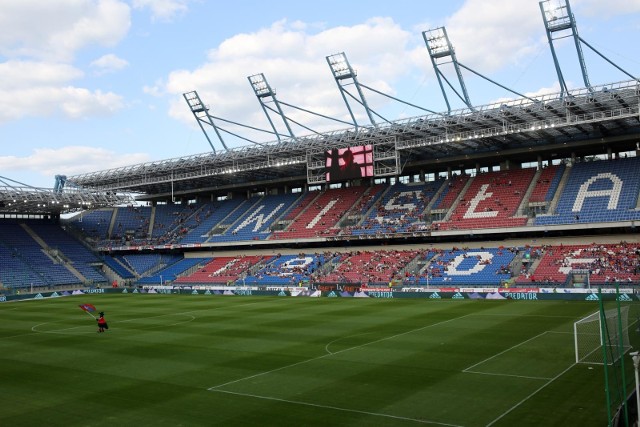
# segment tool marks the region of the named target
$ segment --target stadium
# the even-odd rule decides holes
[[[435,112],[391,96],[364,84],[343,52],[325,57],[351,120],[328,132],[315,132],[290,117],[263,73],[248,78],[272,129],[265,130],[273,139],[231,148],[226,144],[227,126],[256,128],[217,117],[196,90],[183,93],[185,104],[211,148],[210,152],[76,175],[56,175],[53,189],[28,187],[4,177],[0,189],[0,301],[2,349],[8,355],[1,372],[7,383],[10,404],[0,415],[6,425],[45,423],[76,425],[547,425],[633,425],[637,417],[633,350],[638,348],[640,255],[640,70],[625,71],[581,37],[568,0],[555,9],[548,0],[539,4],[561,91],[540,96],[521,94],[460,63],[444,26],[421,33],[448,111]],[[562,36],[574,41],[584,85],[576,89],[567,85],[553,46]],[[487,105],[472,105],[463,75],[471,74],[512,93],[514,98]],[[381,115],[366,101],[370,91],[421,110],[420,115],[391,121]],[[592,83],[582,54],[587,48],[625,77],[623,81]],[[107,313],[110,330],[96,337],[94,323],[76,306],[90,302]],[[81,419],[77,407],[88,408],[95,420]]]

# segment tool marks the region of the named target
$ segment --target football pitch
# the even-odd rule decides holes
[[[139,294],[117,295],[110,294],[67,297],[2,304],[0,308],[0,426],[62,425],[67,426],[421,426],[603,426],[607,421],[603,366],[575,364],[573,322],[598,310],[597,302],[548,302],[349,298],[313,298]],[[110,330],[98,334],[95,320],[77,306],[88,302],[104,312]],[[636,320],[639,311],[633,305],[630,318]],[[632,344],[637,341],[637,332],[632,328]]]

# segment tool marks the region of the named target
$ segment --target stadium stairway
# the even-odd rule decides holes
[[[296,227],[301,218],[305,215],[307,210],[316,203],[322,192],[316,191],[318,192],[310,192],[305,195],[297,206],[293,207],[283,218],[283,220],[289,222],[289,223],[285,229],[274,232],[268,239],[277,239],[286,238],[287,233],[293,228]]]
[[[438,201],[445,190],[447,181],[443,179],[440,184],[441,185],[437,185],[437,188],[431,199],[427,205],[425,209],[424,214],[430,214],[431,210],[433,210],[436,203]],[[439,181],[435,181],[436,183]]]
[[[351,234],[352,228],[359,228],[367,219],[376,205],[378,201],[383,199],[387,193],[391,190],[391,186],[386,186],[386,188],[380,185],[376,185],[372,187],[366,188],[364,192],[349,210],[344,214],[339,222],[341,230],[338,234]]]
[[[54,255],[51,247],[49,247],[45,241],[32,229],[25,223],[21,223],[20,226],[30,235],[32,239],[42,247],[43,251],[54,263],[59,264],[63,266],[79,280],[84,284],[90,281],[79,271],[71,265],[70,261],[61,251]]]
[[[223,202],[209,202],[204,205],[201,212],[200,222],[196,223],[194,227],[190,229],[188,233],[179,238],[178,242],[184,244],[200,243],[204,242],[211,236],[218,233],[213,233],[223,225],[227,223],[227,219],[245,202],[239,199],[234,199]]]
[[[455,211],[463,197],[466,193],[469,188],[472,184],[475,178],[471,177],[467,177],[464,181],[461,176],[460,180],[465,184],[460,188],[455,184],[450,190],[459,190],[455,198],[451,202],[451,203],[448,207],[448,211],[444,218],[442,222],[446,222],[450,220]]]
[[[536,189],[538,180],[541,175],[542,170],[536,170],[536,171],[526,191],[525,192],[520,204],[518,207],[514,216],[521,216],[525,215],[525,210],[528,205],[531,196],[535,189]]]
[[[571,168],[565,168],[561,177],[555,194],[550,204],[548,212],[550,214],[555,214],[559,201],[563,193],[571,171]]]

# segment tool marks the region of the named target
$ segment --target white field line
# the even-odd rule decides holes
[[[496,357],[548,333],[563,334],[573,334],[572,332],[552,331],[546,331],[531,338],[513,346],[499,353],[473,365],[463,370],[463,372],[488,375],[500,375],[523,378],[546,380],[547,382],[542,385],[519,402],[490,422],[486,427],[489,427],[501,419],[521,405],[540,391],[570,370],[576,364],[574,363],[567,368],[552,378],[542,378],[521,376],[481,372],[471,371],[470,369]]]
[[[482,375],[500,376],[520,378],[524,379],[543,380],[552,380],[552,378],[545,377],[527,376],[511,374],[499,373],[480,371],[475,371],[471,369],[483,363],[520,346],[528,342],[548,333],[563,334],[572,334],[571,332],[551,331],[545,331],[529,339],[513,346],[501,352],[496,354],[473,365],[463,370],[462,372],[467,373]]]
[[[514,349],[538,338],[544,335],[549,333],[564,334],[572,334],[571,332],[545,331],[537,335],[519,343],[500,352],[464,369],[462,372],[476,373],[478,374],[482,373],[490,375],[504,375],[506,374],[493,374],[484,372],[476,371],[472,371],[473,368],[486,362],[492,359],[508,352]],[[522,378],[544,379],[547,380],[551,378],[525,377],[524,376]],[[508,376],[513,376],[518,377],[520,376],[514,375],[505,375]]]
[[[300,401],[296,401],[278,398],[256,395],[252,394],[235,392],[222,390],[211,390],[219,393],[223,393],[240,396],[280,402],[297,405],[301,405],[319,408],[367,415],[394,419],[419,423],[452,427],[463,427],[458,425],[433,421],[432,420],[418,419],[387,414],[358,410],[314,403]]]
[[[539,392],[552,383],[571,369],[576,364],[574,363],[567,368],[563,371],[531,393],[519,402],[506,411],[502,414],[486,425],[486,427],[490,427],[511,412],[517,408],[529,399]]]
[[[462,372],[466,372],[469,371],[475,367],[495,358],[512,350],[518,347],[536,339],[546,334],[549,331],[545,331],[531,338],[521,342],[500,352],[464,369]]]
[[[329,350],[330,346],[335,343],[345,339],[352,338],[352,337],[370,334],[373,332],[364,332],[366,333],[361,333],[338,338],[335,339],[326,344],[325,349],[325,351],[329,354],[335,354]]]
[[[528,376],[512,374],[496,373],[477,371],[466,370],[461,372],[480,375],[494,376],[507,377],[511,377],[524,379],[543,380],[549,380],[552,378],[544,377]]]
[[[212,391],[225,386],[255,378],[300,365],[319,360],[331,356],[363,347],[380,342],[393,339],[402,336],[444,324],[470,316],[474,314],[465,315],[439,322],[410,330],[404,332],[351,347],[331,353],[327,353],[319,356],[304,360],[267,371],[262,372],[252,375],[234,380],[208,388],[208,390]]]
[[[575,316],[563,315],[553,315],[531,314],[522,314],[512,313],[514,314],[506,313],[489,313],[482,312],[478,313],[475,313],[475,315],[480,316],[491,316],[514,317],[528,317],[551,318],[575,319]]]

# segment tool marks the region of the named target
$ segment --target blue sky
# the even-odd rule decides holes
[[[422,36],[422,31],[445,26],[460,62],[517,91],[529,94],[557,92],[559,88],[537,0],[462,0],[440,1],[410,0],[293,1],[119,0],[0,0],[0,176],[38,187],[53,187],[55,174],[72,175],[151,161],[203,153],[211,150],[181,94],[196,90],[215,116],[264,129],[270,127],[246,77],[262,72],[281,101],[335,118],[348,119],[348,113],[325,58],[344,51],[361,83],[408,102],[439,112],[446,109]],[[571,5],[582,37],[631,74],[640,75],[640,0],[572,0]],[[472,104],[482,106],[514,95],[463,71]],[[583,87],[573,41],[567,39],[556,42],[564,77],[571,87]],[[592,85],[629,80],[626,76],[584,47]],[[389,120],[423,114],[411,108],[365,91],[368,103]],[[318,132],[346,127],[342,124],[288,109],[284,113]],[[271,141],[275,137],[222,125],[254,141]],[[244,145],[248,142],[224,136],[228,146]],[[367,124],[362,112],[357,111],[359,123]],[[294,127],[296,136],[310,133]],[[449,80],[456,77],[445,67]],[[454,99],[453,108],[464,106]],[[214,139],[216,150],[223,147]]]

